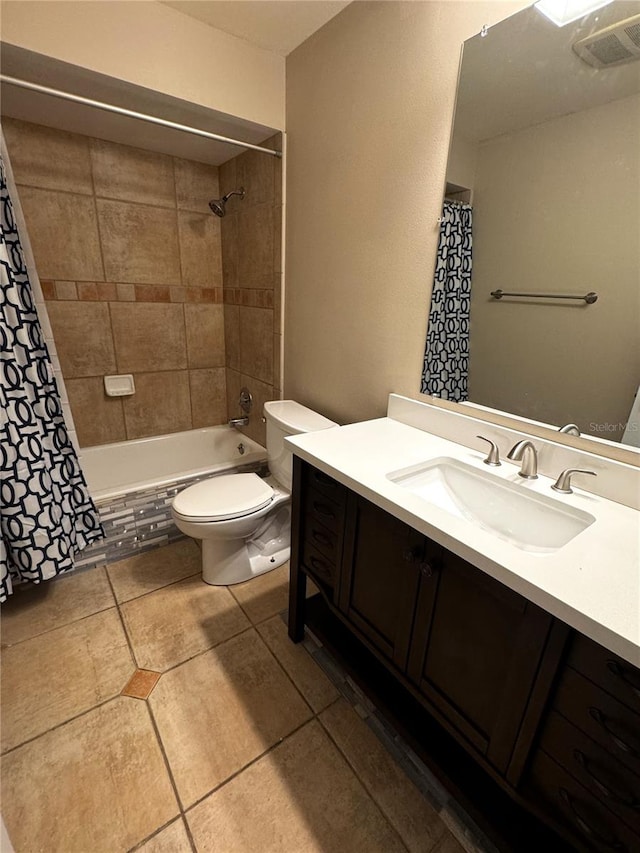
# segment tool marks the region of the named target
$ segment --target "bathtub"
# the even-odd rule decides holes
[[[97,506],[106,536],[76,555],[74,565],[77,570],[111,563],[172,542],[184,536],[173,524],[170,511],[174,496],[182,489],[203,479],[244,470],[266,473],[266,449],[227,425],[222,425],[147,438],[83,448],[80,459],[89,490]]]

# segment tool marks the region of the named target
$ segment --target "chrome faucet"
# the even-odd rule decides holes
[[[560,433],[569,435],[580,436],[580,432],[579,428],[576,424],[570,423],[558,429]]]
[[[228,426],[236,428],[247,426],[249,423],[249,416],[243,416],[241,417],[233,418],[228,421]]]
[[[533,444],[528,440],[521,440],[514,445],[507,455],[507,458],[512,461],[522,462],[521,468],[518,474],[522,477],[528,479],[535,479],[538,477],[537,470],[537,451]]]

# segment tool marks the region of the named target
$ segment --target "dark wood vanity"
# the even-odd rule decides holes
[[[311,465],[294,456],[289,634],[298,643],[308,623],[441,780],[502,850],[557,850],[640,851],[640,671]],[[306,576],[318,586],[321,595],[305,600]]]

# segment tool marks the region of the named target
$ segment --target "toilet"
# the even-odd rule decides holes
[[[335,427],[335,423],[293,400],[265,402],[266,439],[269,476],[263,479],[256,474],[237,473],[208,479],[182,490],[173,500],[172,515],[177,527],[188,536],[202,540],[202,565],[203,581],[213,585],[235,584],[276,568],[286,562],[290,555],[290,505],[292,481],[292,452],[285,447],[284,438],[288,436]]]

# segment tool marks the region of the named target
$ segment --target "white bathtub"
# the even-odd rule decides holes
[[[266,460],[266,449],[231,427],[222,425],[176,433],[85,448],[81,449],[81,462],[91,495],[95,501],[102,501],[133,491],[139,491],[210,473],[218,473],[226,469]],[[240,453],[240,444],[244,449],[244,453]]]

